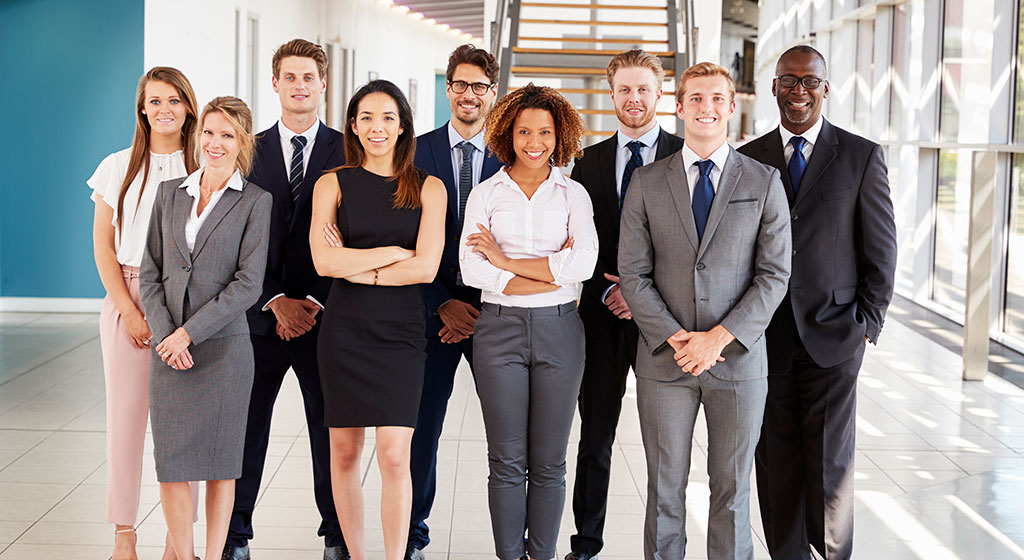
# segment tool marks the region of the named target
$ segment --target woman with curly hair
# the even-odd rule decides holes
[[[473,346],[473,365],[486,428],[489,469],[489,505],[497,557],[503,560],[523,559],[552,560],[565,499],[565,455],[584,365],[584,335],[576,304],[581,283],[592,276],[597,257],[598,242],[590,199],[583,186],[563,175],[559,169],[580,153],[584,125],[574,108],[556,90],[531,84],[500,99],[487,118],[485,142],[506,167],[472,189],[466,207],[460,261],[463,282],[482,290],[482,312],[476,323]]]

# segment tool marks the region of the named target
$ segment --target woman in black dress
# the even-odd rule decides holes
[[[333,495],[346,543],[353,560],[365,560],[363,509],[359,467],[366,427],[375,427],[377,458],[383,482],[381,512],[387,560],[402,560],[405,553],[411,506],[410,445],[417,418],[425,362],[424,309],[418,284],[433,281],[443,249],[447,193],[441,181],[414,168],[415,139],[411,109],[402,92],[391,81],[375,80],[362,87],[348,104],[345,136],[346,166],[327,173],[315,183],[310,240],[313,261],[319,274],[335,278],[329,295],[320,332],[318,356],[325,402],[325,424],[330,428]]]

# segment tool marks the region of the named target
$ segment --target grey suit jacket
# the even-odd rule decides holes
[[[189,252],[185,237],[185,224],[194,199],[180,186],[185,177],[162,182],[159,186],[148,233],[146,250],[140,273],[140,298],[153,336],[154,346],[181,325],[196,345],[208,339],[249,333],[245,311],[256,302],[261,293],[267,258],[272,195],[246,180],[241,192],[227,188],[199,230],[193,252]]]
[[[790,218],[786,196],[778,171],[731,149],[718,185],[702,241],[699,244],[681,152],[643,167],[634,173],[623,208],[618,259],[621,290],[641,333],[636,376],[671,382],[683,375],[666,340],[679,330],[706,331],[720,324],[737,338],[723,350],[724,361],[708,371],[717,378],[728,380],[758,379],[767,375],[765,343],[762,335],[786,291],[791,261]]]

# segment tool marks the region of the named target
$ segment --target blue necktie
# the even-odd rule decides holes
[[[805,145],[806,140],[798,135],[791,138],[790,143],[794,149],[788,164],[788,172],[794,196],[798,193],[802,179],[806,166],[806,160],[801,148]]]
[[[464,223],[465,209],[469,194],[473,186],[472,177],[472,157],[476,147],[468,141],[463,141],[456,145],[462,152],[462,158],[458,182],[459,194],[459,231],[461,231]]]
[[[711,181],[710,174],[714,166],[714,162],[710,160],[702,160],[694,163],[699,169],[699,176],[693,189],[692,207],[699,241],[702,240],[712,204],[715,194],[713,186]]]
[[[633,173],[636,169],[643,166],[643,162],[641,154],[641,149],[646,146],[640,141],[635,140],[626,144],[626,147],[630,149],[631,155],[624,168],[620,184],[619,205],[620,215],[622,209],[626,194],[627,189]]]

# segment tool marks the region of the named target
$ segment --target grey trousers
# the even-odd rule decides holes
[[[565,500],[566,449],[583,373],[584,359],[584,333],[575,302],[555,306],[538,308],[516,308],[485,303],[474,328],[473,359],[477,390],[483,412],[488,448],[488,499],[497,558],[504,560],[520,559],[527,547],[530,556],[538,560],[553,559]],[[526,526],[529,530],[528,547],[523,544]]]
[[[708,428],[708,470],[710,490],[710,510],[708,515],[707,558],[719,560],[752,560],[753,552],[749,505],[751,474],[755,447],[759,438],[767,391],[767,378],[744,381],[725,381],[705,372],[696,378],[688,374],[669,383],[637,376],[637,393],[640,424],[648,471],[647,503],[644,536],[644,555],[646,560],[681,560],[685,556],[686,487],[690,469],[691,447],[698,408],[703,404]]]

